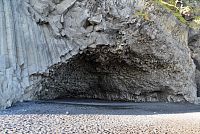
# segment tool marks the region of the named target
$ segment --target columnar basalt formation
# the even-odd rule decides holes
[[[37,99],[51,99],[71,97],[78,98],[93,98],[115,100],[154,101],[168,101],[177,102],[184,101],[195,102],[197,98],[197,90],[195,80],[195,67],[188,44],[188,28],[182,24],[168,11],[152,1],[146,0],[100,0],[98,1],[92,0],[0,0],[0,101],[0,107],[6,107],[17,101]]]

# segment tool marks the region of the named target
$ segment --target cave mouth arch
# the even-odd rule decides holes
[[[85,51],[81,54],[76,55],[66,63],[62,63],[55,65],[50,68],[48,76],[43,77],[40,83],[40,90],[35,93],[35,98],[41,100],[66,99],[70,98],[87,99],[95,99],[125,101],[145,102],[147,101],[151,102],[158,101],[170,101],[168,95],[174,96],[173,89],[169,86],[161,85],[158,81],[150,80],[151,77],[146,66],[142,66],[143,64],[137,62],[142,60],[146,57],[141,56],[136,53],[131,52],[127,49],[117,52],[109,51],[108,47],[104,46],[100,48],[90,49]],[[160,66],[158,61],[152,68],[162,69],[163,66]],[[180,95],[178,99],[183,100],[183,96]],[[150,55],[147,59],[151,60],[150,58],[154,57]]]
[[[129,100],[133,100],[129,96],[129,92],[123,90],[127,90],[123,80],[121,78],[119,79],[120,74],[123,68],[126,68],[123,63],[114,63],[111,65],[102,65],[96,60],[99,60],[96,55],[92,55],[92,57],[87,55],[79,55],[76,56],[68,62],[53,66],[49,72],[48,77],[44,77],[41,81],[41,87],[42,87],[40,91],[36,93],[36,98],[42,100],[62,99],[75,98],[91,99],[114,100],[122,100],[126,101]]]

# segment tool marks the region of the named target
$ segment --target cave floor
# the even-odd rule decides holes
[[[69,99],[67,100],[41,101],[32,101],[20,103],[15,104],[14,106],[5,110],[0,110],[0,133],[59,133],[57,134],[64,133],[90,134],[101,133],[114,133],[118,134],[123,133],[142,133],[146,134],[153,133],[151,134],[162,133],[172,133],[193,134],[191,133],[200,134],[200,105],[173,103],[145,103],[115,102],[111,102],[96,100],[79,100]]]

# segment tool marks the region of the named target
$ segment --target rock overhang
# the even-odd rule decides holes
[[[58,97],[64,93],[67,94],[63,97],[82,97],[119,100],[150,101],[171,101],[175,102],[184,101],[194,102],[196,99],[196,84],[194,80],[195,68],[188,45],[188,29],[178,21],[174,16],[164,9],[157,5],[148,1],[134,1],[130,0],[113,3],[113,1],[104,1],[98,2],[90,0],[77,1],[73,0],[53,1],[45,1],[41,2],[36,0],[26,1],[17,0],[15,1],[5,1],[1,5],[4,10],[0,13],[4,21],[0,22],[3,34],[1,39],[6,45],[2,44],[1,57],[8,57],[2,58],[1,93],[1,106],[8,106],[17,101],[31,99],[52,99]],[[22,8],[25,12],[19,12],[17,6]],[[12,15],[5,16],[12,10]],[[142,14],[137,12],[141,10]]]

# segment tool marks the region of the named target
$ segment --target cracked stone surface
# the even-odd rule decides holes
[[[50,99],[71,97],[76,98],[93,98],[115,100],[154,101],[172,101],[174,102],[187,101],[194,103],[197,99],[197,88],[195,78],[195,64],[191,57],[192,53],[188,46],[188,34],[189,29],[178,21],[175,17],[160,6],[149,0],[98,0],[100,1],[91,0],[0,0],[0,101],[0,107],[5,108],[18,101],[38,99]],[[145,17],[139,13],[141,11],[149,17]]]

